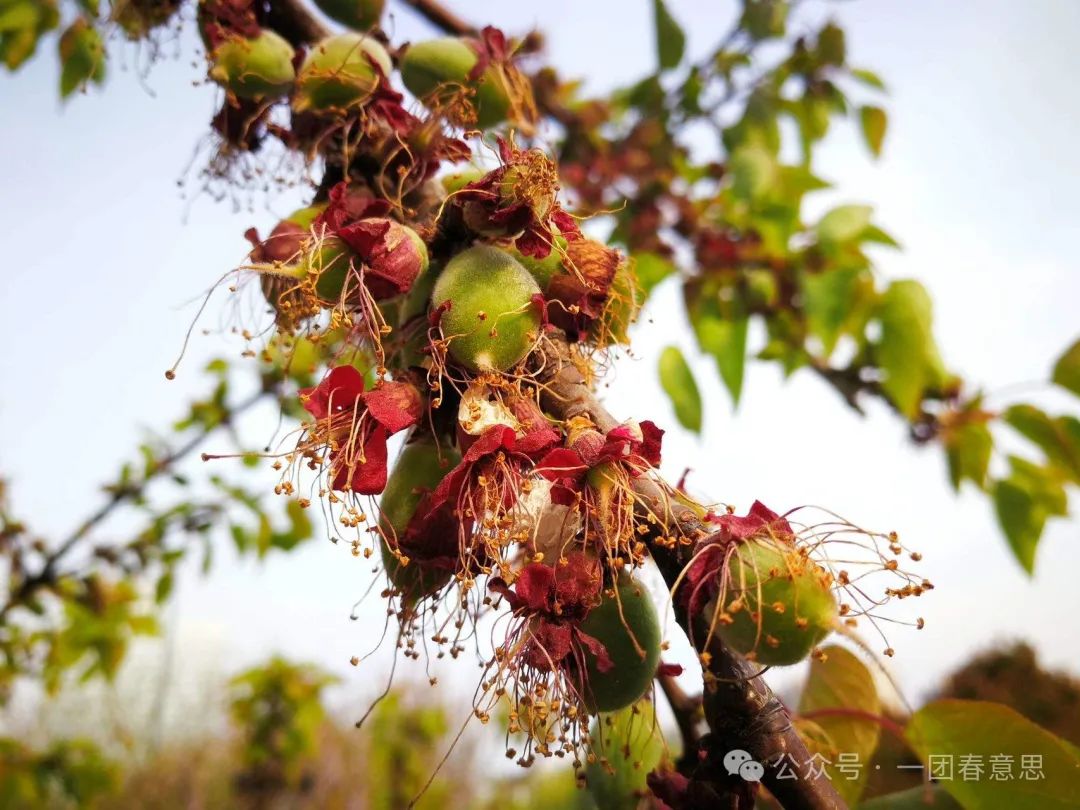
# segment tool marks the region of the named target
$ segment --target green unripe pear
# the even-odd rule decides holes
[[[378,24],[385,6],[385,0],[315,0],[315,5],[326,15],[337,22],[349,28],[359,31],[366,31]]]
[[[390,58],[384,47],[370,37],[355,33],[347,33],[324,39],[312,48],[300,68],[293,104],[295,110],[321,112],[346,109],[363,104],[378,86],[378,69],[388,76],[393,68]]]
[[[267,29],[250,39],[239,36],[230,37],[215,48],[211,55],[210,77],[236,96],[244,98],[272,98],[287,94],[295,78],[295,70],[293,64],[294,50],[286,40],[274,31]]]
[[[444,175],[439,178],[441,184],[445,192],[449,195],[462,189],[467,185],[480,179],[484,176],[485,172],[479,169],[473,168]]]
[[[310,228],[315,219],[326,209],[327,203],[316,203],[294,211],[285,219],[303,228]]]
[[[316,275],[315,288],[320,300],[332,304],[339,302],[347,281],[351,288],[358,283],[356,279],[349,279],[354,253],[341,239],[335,236],[328,236],[319,240],[304,257],[301,263],[303,274]]]
[[[460,455],[451,447],[439,447],[429,438],[406,444],[388,477],[386,486],[380,500],[380,529],[389,542],[396,542],[404,535],[425,493],[434,489],[460,459]],[[390,549],[387,540],[383,539],[380,546],[384,567],[394,587],[400,591],[410,606],[423,597],[440,589],[453,576],[450,571],[425,568],[415,560],[404,566]]]
[[[449,302],[449,308],[442,312],[441,324],[450,355],[460,364],[471,371],[506,371],[527,356],[539,333],[540,315],[531,298],[540,292],[536,282],[524,267],[505,251],[489,246],[475,246],[458,254],[448,263],[436,282],[432,296],[432,305],[437,308]]]
[[[832,578],[829,572],[788,543],[770,538],[757,538],[740,543],[730,559],[723,604],[714,608],[723,612],[718,616],[717,629],[722,640],[737,651],[764,665],[779,666],[795,664],[802,660],[835,628],[838,618],[837,602],[832,592]],[[712,606],[705,608],[710,617]]]
[[[599,810],[622,810],[629,807],[636,807],[641,797],[648,795],[646,776],[659,766],[664,758],[665,744],[656,721],[655,705],[646,701],[639,707],[629,708],[607,715],[597,717],[592,724],[591,736],[597,758],[589,761],[585,769],[588,791]]]
[[[510,249],[511,254],[526,268],[536,281],[542,291],[546,291],[551,280],[556,274],[564,272],[563,258],[567,244],[567,240],[558,234],[554,240],[554,245],[550,253],[542,259],[522,254],[514,248]]]
[[[605,597],[599,606],[592,609],[580,627],[581,631],[596,638],[604,645],[613,665],[606,673],[598,670],[596,657],[586,650],[585,654],[587,673],[583,687],[585,702],[593,713],[612,711],[630,706],[644,695],[655,676],[660,656],[661,632],[656,610],[650,597],[640,583],[623,574],[617,584],[618,597]]]
[[[476,125],[485,130],[505,120],[510,109],[510,99],[496,71],[489,67],[475,82],[469,81],[469,75],[480,58],[465,39],[448,37],[411,44],[401,60],[400,69],[402,80],[411,93],[421,100],[433,97],[441,88],[467,87],[476,91],[472,101],[476,109],[477,118]]]

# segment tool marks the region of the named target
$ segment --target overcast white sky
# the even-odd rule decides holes
[[[0,473],[12,480],[16,509],[41,531],[59,537],[99,503],[98,485],[131,455],[143,427],[165,426],[202,386],[197,359],[226,349],[219,337],[197,338],[192,360],[173,384],[163,379],[194,312],[188,302],[243,257],[245,227],[268,228],[298,200],[288,196],[248,213],[203,198],[189,208],[175,187],[216,105],[212,87],[192,87],[191,51],[157,65],[140,81],[137,57],[113,61],[105,90],[59,104],[56,59],[48,52],[14,78],[0,75],[0,196],[7,266],[0,279],[8,346],[0,355]],[[1080,159],[1077,154],[1080,6],[1063,0],[934,3],[869,0],[828,6],[847,28],[852,63],[881,72],[891,89],[885,160],[870,162],[852,128],[839,128],[818,170],[838,187],[814,204],[823,208],[839,199],[869,203],[906,251],[880,257],[883,275],[919,277],[935,296],[939,340],[949,364],[989,390],[1046,379],[1052,358],[1080,333],[1080,279],[1073,267],[1080,231]],[[916,451],[907,443],[903,426],[881,408],[861,421],[815,379],[798,374],[786,384],[771,366],[751,366],[741,409],[734,415],[709,361],[693,363],[709,403],[702,442],[671,429],[664,445],[667,470],[676,476],[690,459],[696,489],[744,508],[757,497],[781,510],[804,503],[825,505],[864,525],[896,531],[925,554],[925,572],[939,587],[918,606],[928,625],[921,633],[898,628],[889,638],[898,653],[892,665],[913,701],[974,650],[1014,636],[1033,639],[1047,663],[1080,669],[1078,521],[1052,523],[1041,545],[1035,579],[1027,579],[1012,559],[984,497],[951,495],[939,450]],[[225,542],[209,579],[188,572],[180,587],[173,625],[186,664],[228,672],[274,651],[317,661],[347,678],[340,697],[354,705],[377,689],[392,657],[389,648],[360,671],[346,663],[375,644],[383,624],[374,601],[358,623],[347,617],[367,581],[366,567],[323,540],[261,563],[235,560]],[[650,2],[547,0],[543,3],[457,2],[460,12],[520,32],[535,24],[547,33],[552,62],[599,90],[633,79],[652,66]],[[674,427],[674,418],[653,382],[658,350],[675,341],[696,357],[672,289],[661,290],[637,341],[640,359],[619,365],[608,399],[613,411]],[[697,54],[708,48],[730,17],[727,2],[668,0]],[[389,27],[397,41],[427,36],[426,25],[402,10]],[[1078,406],[1041,388],[1028,390],[1055,408]],[[799,674],[779,672],[776,683],[788,686]],[[474,677],[461,663],[459,683]]]

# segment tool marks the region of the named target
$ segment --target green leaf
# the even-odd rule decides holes
[[[970,480],[982,489],[985,484],[993,448],[993,436],[984,421],[968,421],[959,426],[946,431],[943,441],[945,446],[951,483],[958,492],[963,480]]]
[[[918,415],[923,395],[927,389],[941,384],[945,377],[944,367],[932,335],[932,303],[926,290],[919,282],[912,280],[900,280],[892,283],[879,302],[877,313],[882,329],[881,339],[876,348],[876,361],[886,376],[882,384],[885,393],[905,416],[912,419]]]
[[[1080,757],[1057,737],[1005,706],[988,702],[938,699],[916,712],[908,723],[905,736],[931,769],[930,775],[934,776],[934,765],[941,769],[951,764],[952,778],[939,780],[938,784],[963,806],[973,808],[1008,808],[1012,810],[1063,810],[1076,807],[1076,797],[1080,795]],[[991,779],[989,775],[995,761],[1002,771],[1009,770],[1011,779]],[[972,769],[981,763],[981,774]]]
[[[662,281],[676,272],[676,266],[668,259],[658,254],[649,252],[641,252],[633,255],[635,273],[642,302],[649,296],[654,288]]]
[[[1080,483],[1080,421],[1071,416],[1054,418],[1032,405],[1021,404],[1010,407],[1003,415],[1004,421],[1040,448],[1048,460],[1057,466],[1075,482]]]
[[[816,232],[819,242],[826,246],[834,246],[853,241],[861,235],[870,225],[872,210],[871,206],[861,205],[844,205],[835,208],[826,213],[818,223],[816,227]]]
[[[880,157],[887,126],[887,115],[883,109],[879,107],[867,105],[860,108],[860,120],[864,139],[872,154],[876,157]]]
[[[881,726],[871,717],[828,715],[827,711],[837,709],[873,715],[880,714],[881,706],[872,675],[867,668],[854,654],[839,646],[831,645],[823,649],[825,660],[814,659],[799,704],[799,714],[810,718],[827,736],[836,754],[855,754],[858,762],[868,763],[877,747]],[[854,805],[865,787],[869,772],[864,766],[858,769],[856,778],[851,778],[852,773],[837,768],[838,756],[827,756],[833,764],[826,766],[834,785],[848,804]]]
[[[659,374],[661,385],[671,400],[677,419],[682,426],[700,435],[702,425],[702,404],[701,395],[691,370],[680,350],[674,346],[668,346],[663,351],[659,359]]]
[[[669,12],[662,0],[654,0],[654,17],[656,33],[656,45],[660,69],[665,70],[677,67],[681,61],[685,50],[685,35],[682,29]]]
[[[779,37],[784,36],[788,11],[788,3],[784,0],[743,0],[744,9],[740,24],[754,40],[758,41],[773,37]]]
[[[694,331],[701,349],[712,356],[716,362],[721,378],[732,396],[733,404],[737,406],[740,398],[744,375],[749,318],[744,317],[728,320],[708,312],[701,312],[693,321]]]
[[[78,18],[65,30],[59,41],[59,50],[62,66],[60,84],[61,97],[66,98],[90,81],[100,84],[105,78],[105,52],[104,45],[96,29],[84,18]]]
[[[835,348],[839,337],[854,323],[860,321],[860,304],[864,304],[872,293],[872,281],[864,270],[857,268],[843,268],[816,274],[805,275],[802,280],[803,306],[811,333],[821,340],[825,358],[829,357]]]
[[[846,42],[844,30],[830,22],[819,32],[816,51],[817,57],[822,64],[839,66],[844,63],[846,56]]]
[[[869,70],[856,68],[850,68],[850,75],[859,82],[867,86],[883,92],[887,89],[882,79],[874,72]]]
[[[993,494],[998,520],[1018,560],[1028,573],[1033,573],[1036,548],[1048,517],[1067,515],[1067,493],[1055,472],[1016,456],[1009,456],[1012,471],[1009,477],[996,483]]]
[[[1080,339],[1059,358],[1054,367],[1052,377],[1053,382],[1080,396]]]
[[[736,150],[729,159],[728,166],[732,176],[732,189],[738,198],[751,202],[757,201],[766,195],[777,181],[778,175],[778,167],[773,155],[765,148],[758,146],[745,146]]]

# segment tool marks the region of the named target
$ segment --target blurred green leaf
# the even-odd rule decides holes
[[[646,299],[659,283],[676,272],[676,266],[668,259],[652,252],[640,252],[633,255],[635,272],[642,301]]]
[[[1054,418],[1032,405],[1020,404],[1008,408],[1003,415],[1004,421],[1040,448],[1048,460],[1058,466],[1075,482],[1080,483],[1080,420],[1070,416]]]
[[[691,320],[700,348],[714,358],[721,378],[732,396],[733,404],[737,406],[740,398],[744,376],[749,319],[745,317],[725,319],[707,310],[700,310]]]
[[[868,105],[860,108],[860,119],[863,136],[866,143],[872,154],[876,157],[880,157],[887,126],[887,114],[882,108]]]
[[[762,40],[774,37],[781,37],[785,33],[788,10],[788,3],[784,0],[743,0],[743,11],[740,24],[754,40]]]
[[[869,226],[872,213],[872,207],[864,205],[844,205],[832,209],[823,216],[816,226],[817,239],[825,246],[832,246],[850,242],[858,238]]]
[[[1061,740],[1006,706],[981,701],[937,700],[916,712],[908,723],[905,736],[926,764],[935,756],[951,764],[953,778],[940,780],[939,785],[966,808],[1008,808],[1012,810],[1048,810],[1074,808],[1080,792],[1080,757]],[[995,780],[988,777],[991,757],[1007,756],[1013,779]],[[964,762],[982,764],[978,779],[969,769],[967,778],[962,778]]]
[[[835,348],[839,338],[846,331],[852,331],[851,327],[865,320],[865,315],[861,312],[870,301],[873,283],[866,271],[856,268],[842,268],[821,273],[804,275],[802,279],[803,307],[811,333],[821,340],[825,358],[829,357]]]
[[[665,70],[677,67],[681,61],[685,50],[685,35],[682,29],[669,12],[663,0],[653,0],[655,29],[656,33],[656,45],[660,69]]]
[[[1059,358],[1054,367],[1052,377],[1053,382],[1080,396],[1080,339]]]
[[[729,159],[729,168],[733,181],[732,188],[737,197],[748,202],[757,201],[766,195],[777,180],[777,165],[773,156],[768,150],[758,146],[744,146],[735,151]]]
[[[700,434],[702,426],[702,404],[701,395],[691,370],[680,350],[674,346],[668,346],[663,351],[659,359],[659,375],[662,388],[671,400],[677,419],[683,427]]]
[[[982,489],[985,484],[993,448],[993,436],[984,421],[967,421],[957,427],[947,430],[943,436],[952,487],[959,492],[963,480],[970,480]]]
[[[856,68],[850,68],[850,75],[862,84],[880,91],[886,91],[886,86],[880,77],[874,72],[869,70]]]
[[[901,412],[911,420],[918,415],[924,393],[927,389],[941,384],[945,377],[945,370],[932,334],[932,305],[928,293],[919,282],[912,280],[900,280],[892,283],[880,300],[877,311],[882,329],[880,341],[876,347],[876,361],[886,375],[882,385],[884,391]]]
[[[869,762],[876,750],[880,733],[880,726],[872,717],[880,713],[881,707],[873,677],[865,665],[849,651],[835,644],[823,648],[824,660],[814,658],[799,704],[799,713],[810,718],[827,736],[833,750],[828,758],[834,765],[826,766],[834,785],[848,804],[854,805],[865,787],[869,772],[864,768],[859,768],[858,777],[853,779],[836,767],[838,753],[856,754],[859,762]],[[869,715],[865,717],[853,715],[838,716],[826,714],[831,708]]]
[[[1014,456],[1010,456],[1012,471],[1009,478],[996,482],[993,492],[995,507],[999,522],[1019,562],[1029,574],[1033,572],[1036,549],[1048,517],[1067,515],[1067,495],[1060,481],[1048,470],[1027,460]]]
[[[834,23],[830,22],[819,32],[816,51],[817,58],[823,65],[841,66],[846,58],[846,40],[844,31]]]

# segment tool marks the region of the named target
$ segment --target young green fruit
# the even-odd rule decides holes
[[[638,707],[629,708],[594,719],[590,733],[597,758],[588,763],[585,770],[588,790],[598,810],[622,810],[629,807],[637,807],[641,797],[648,795],[646,776],[663,762],[666,747],[656,720],[655,705],[645,701]]]
[[[378,86],[380,70],[384,76],[390,74],[393,65],[384,47],[370,37],[355,33],[347,33],[324,39],[312,48],[301,66],[297,81],[297,91],[293,99],[293,107],[299,112],[307,111],[320,112],[346,109],[364,104]]]
[[[563,257],[568,243],[564,236],[557,235],[554,240],[554,245],[550,253],[542,259],[524,255],[514,247],[509,251],[528,271],[536,281],[542,292],[546,292],[552,278],[559,273],[566,272],[563,262]]]
[[[400,62],[402,80],[411,93],[421,100],[434,99],[438,103],[443,92],[450,94],[463,87],[472,89],[475,93],[472,103],[476,110],[476,126],[482,129],[490,128],[505,120],[510,109],[510,98],[496,71],[488,67],[475,82],[468,77],[480,58],[465,39],[448,37],[411,44]]]
[[[275,98],[287,93],[295,79],[295,70],[293,65],[294,49],[283,37],[271,30],[265,29],[252,39],[233,35],[216,47],[210,55],[212,64],[209,74],[212,79],[237,97],[248,98]]]
[[[506,371],[524,358],[537,338],[540,326],[540,315],[531,299],[541,291],[526,269],[505,251],[489,246],[475,246],[458,254],[449,262],[436,282],[432,296],[432,305],[436,308],[449,304],[440,317],[443,334],[448,340],[448,352],[459,364],[472,371]]]
[[[425,596],[440,589],[451,577],[451,571],[427,568],[415,560],[403,566],[387,544],[397,542],[405,533],[425,493],[434,489],[446,474],[460,459],[460,455],[451,447],[438,448],[432,440],[426,438],[406,445],[389,475],[380,502],[380,528],[384,536],[380,546],[384,567],[394,587],[400,591],[410,606]]]
[[[359,31],[366,31],[378,24],[385,6],[385,0],[315,0],[315,5],[326,15],[337,22],[349,28]]]
[[[607,597],[590,612],[580,627],[581,631],[599,640],[604,646],[613,666],[605,672],[598,670],[596,657],[589,653],[585,654],[587,671],[584,686],[584,698],[592,713],[612,711],[630,706],[645,694],[655,676],[660,656],[661,631],[656,611],[649,595],[638,582],[623,573],[617,584],[617,597]]]
[[[762,664],[774,666],[792,665],[804,659],[836,626],[838,613],[829,572],[788,543],[770,538],[756,538],[739,543],[729,562],[726,591],[717,624],[719,635],[732,648]],[[712,616],[712,607],[706,607],[706,615]]]

